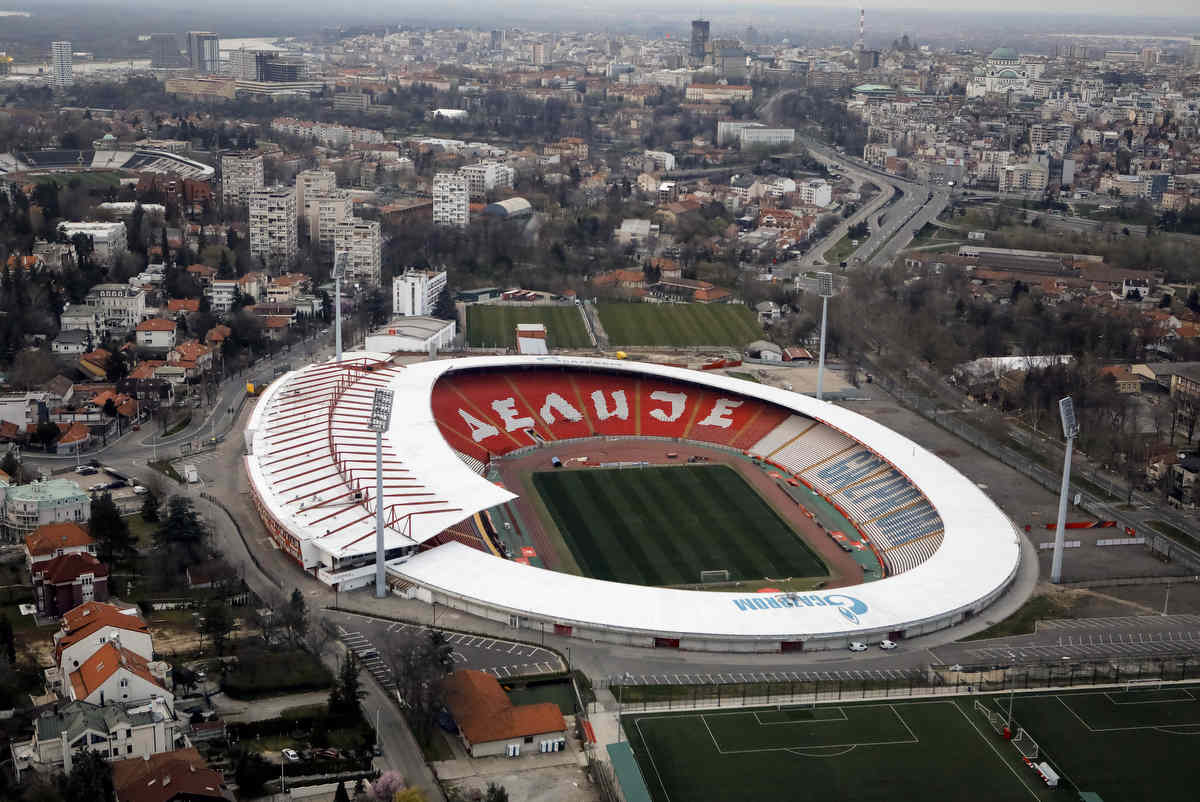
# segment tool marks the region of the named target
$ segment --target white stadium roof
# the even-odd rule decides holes
[[[945,534],[938,550],[917,567],[872,583],[794,596],[691,591],[620,584],[525,566],[453,542],[421,552],[390,570],[408,582],[477,610],[513,613],[583,629],[731,640],[808,640],[945,625],[959,611],[977,612],[1006,588],[1018,569],[1020,535],[1006,516],[976,485],[935,455],[875,421],[844,408],[778,388],[727,377],[649,363],[559,356],[488,356],[384,366],[387,354],[356,353],[345,356],[352,369],[324,362],[287,375],[263,394],[247,428],[247,469],[261,505],[302,545],[305,567],[373,550],[374,442],[365,425],[373,389],[384,385],[396,393],[391,427],[385,437],[387,504],[418,503],[389,509],[388,547],[422,542],[474,514],[515,497],[470,469],[444,439],[434,420],[431,398],[437,378],[450,371],[543,366],[646,375],[721,389],[771,403],[818,420],[868,446],[920,489],[942,519]],[[345,501],[355,488],[367,490],[366,504]],[[322,499],[305,501],[310,488]],[[373,373],[362,368],[381,364]]]

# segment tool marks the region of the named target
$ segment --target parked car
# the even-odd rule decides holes
[[[297,762],[300,760],[300,756],[298,752],[291,748],[283,748],[281,753],[285,759],[291,762]]]
[[[856,652],[866,651],[868,647],[865,643],[856,641],[849,643],[849,650]]]
[[[81,475],[93,475],[98,472],[97,468],[89,465],[81,465],[76,468],[76,472]]]
[[[890,650],[896,648],[897,644],[889,639],[882,639],[879,644],[880,648],[886,650]]]

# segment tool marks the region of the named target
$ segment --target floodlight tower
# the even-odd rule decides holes
[[[335,345],[336,361],[340,363],[342,356],[342,324],[341,295],[341,282],[344,277],[349,256],[348,252],[343,251],[335,254],[332,276],[335,283]]]
[[[1056,528],[1050,581],[1056,584],[1061,581],[1061,577],[1065,536],[1066,513],[1068,501],[1070,473],[1074,439],[1078,433],[1078,425],[1072,399],[1068,396],[1060,400],[1059,404],[1061,421],[1066,444]]]
[[[823,399],[823,376],[825,357],[828,300],[833,294],[833,275],[829,272],[818,272],[816,276],[818,281],[818,293],[822,299],[822,314],[820,336],[819,358],[816,397],[819,401]]]
[[[386,585],[384,531],[384,507],[382,453],[383,434],[389,427],[394,394],[391,390],[377,389],[374,393],[369,429],[376,433],[376,594],[377,599],[386,597]]]

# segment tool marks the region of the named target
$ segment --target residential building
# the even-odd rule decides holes
[[[703,19],[691,20],[691,33],[689,55],[691,62],[695,65],[703,64],[710,36],[710,21]]]
[[[277,272],[287,268],[297,257],[297,212],[294,188],[275,188],[251,191],[248,198],[249,217],[250,254],[260,260],[270,271]]]
[[[235,796],[225,784],[222,773],[210,768],[194,746],[140,758],[120,760],[112,763],[112,773],[116,802],[234,802]]]
[[[308,194],[316,192],[331,192],[337,189],[337,179],[336,174],[333,170],[323,169],[314,169],[298,172],[295,180],[297,208],[303,213],[306,207],[306,199]]]
[[[476,164],[465,166],[459,169],[458,175],[466,179],[469,193],[471,198],[484,198],[488,192],[503,188],[512,188],[515,176],[514,170],[504,163],[493,161],[483,161]]]
[[[1034,162],[1007,165],[999,174],[999,188],[1001,192],[1040,193],[1046,190],[1048,183],[1048,168]]]
[[[4,523],[6,542],[16,543],[35,530],[47,524],[72,521],[78,523],[84,523],[90,519],[90,497],[76,482],[68,479],[55,478],[5,488]]]
[[[226,205],[244,205],[248,203],[249,192],[264,188],[264,168],[262,155],[255,153],[233,153],[221,155],[221,176],[222,202]]]
[[[98,332],[105,335],[118,332],[126,332],[135,328],[146,315],[146,294],[143,289],[126,284],[103,283],[95,285],[89,290],[85,300],[87,307],[97,310],[99,319]]]
[[[174,695],[166,688],[166,678],[162,668],[166,664],[155,664],[133,651],[122,647],[119,637],[101,646],[76,669],[70,673],[64,687],[70,699],[100,705],[113,701],[130,702],[159,698],[166,700],[168,707],[173,707]]]
[[[707,103],[724,103],[740,101],[750,101],[753,97],[753,89],[750,85],[718,84],[708,84],[692,83],[685,91],[685,99],[689,101],[695,101]]]
[[[173,320],[161,318],[152,318],[138,324],[136,328],[136,342],[139,347],[151,350],[166,351],[175,346],[176,324]]]
[[[79,233],[91,239],[93,250],[93,261],[111,265],[127,250],[127,234],[124,222],[69,222],[65,221],[58,224],[58,231],[67,241]]]
[[[43,420],[50,400],[48,393],[41,391],[28,391],[23,393],[16,393],[0,395],[0,422],[6,422],[14,425],[23,432],[35,427],[39,421]]]
[[[447,275],[445,271],[432,271],[412,269],[406,269],[403,273],[393,278],[392,288],[393,296],[393,314],[400,316],[427,316],[432,314],[436,306],[437,300],[447,283]]]
[[[647,159],[653,162],[655,170],[660,171],[671,171],[675,169],[676,163],[674,155],[665,151],[645,150],[643,155]]]
[[[95,542],[84,527],[74,522],[50,524],[40,527],[25,537],[25,552],[27,569],[32,572],[35,566],[65,554],[95,554]]]
[[[348,279],[376,287],[381,283],[382,240],[380,223],[377,221],[352,218],[346,221],[337,223],[334,228],[333,253],[349,253],[346,269]]]
[[[73,85],[72,46],[70,41],[56,41],[51,43],[51,85],[56,89],[62,89]]]
[[[199,73],[208,74],[216,74],[220,72],[220,48],[218,35],[212,32],[196,31],[188,31],[187,36],[187,47],[190,65],[191,69]]]
[[[151,698],[131,703],[110,700],[103,705],[74,701],[48,709],[43,709],[34,721],[33,740],[12,746],[14,768],[19,784],[21,773],[30,770],[48,773],[72,771],[74,757],[82,751],[95,750],[106,758],[146,759],[152,755],[173,750],[185,745],[183,726],[165,699]]]
[[[463,227],[468,226],[470,211],[470,191],[467,179],[454,173],[440,172],[435,175],[433,182],[433,221],[435,225],[445,225]]]
[[[148,661],[153,659],[153,643],[148,627],[135,606],[123,608],[110,603],[93,601],[83,603],[63,614],[59,630],[54,633],[54,662],[61,678],[66,678],[102,646],[110,642],[119,641],[123,649],[133,652]]]
[[[310,188],[305,194],[303,207],[298,206],[306,223],[309,242],[313,244],[322,257],[329,258],[333,255],[336,225],[352,220],[353,205],[350,193],[345,190],[315,190]],[[297,182],[297,192],[301,185]]]
[[[222,315],[228,312],[232,307],[239,288],[239,282],[235,279],[215,279],[205,291],[210,303],[212,311]]]
[[[347,111],[364,113],[371,107],[371,95],[365,92],[349,92],[339,92],[333,96],[333,107],[335,111]]]
[[[621,225],[614,233],[618,244],[640,246],[644,244],[650,239],[657,236],[659,232],[659,226],[646,219],[629,218],[623,220]]]
[[[740,133],[743,129],[766,127],[761,123],[750,121],[718,121],[717,125],[716,142],[717,146],[726,146],[740,141]]]
[[[456,321],[436,318],[428,316],[412,316],[398,318],[387,325],[368,334],[365,339],[366,350],[389,353],[406,352],[414,352],[432,355],[452,347],[456,332]]]
[[[49,560],[35,564],[31,572],[35,604],[39,617],[58,617],[81,604],[93,601],[106,602],[109,597],[109,568],[90,553],[68,553],[56,556]]]
[[[444,683],[447,708],[455,721],[459,736],[469,754],[475,758],[511,754],[512,745],[516,745],[518,751],[536,752],[543,751],[542,742],[554,742],[559,750],[565,745],[566,723],[557,705],[549,701],[524,705],[514,705],[495,677],[482,671],[458,670],[449,676]]]
[[[179,56],[178,42],[175,33],[150,33],[149,38],[151,53],[151,68],[162,68],[175,66]]]

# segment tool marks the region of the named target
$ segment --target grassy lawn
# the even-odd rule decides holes
[[[766,577],[814,577],[828,574],[822,562],[786,522],[736,473],[727,466],[683,466],[612,470],[579,470],[533,473],[533,483],[584,575],[612,581],[657,586],[699,583],[701,571],[726,569],[732,580],[756,580]]]
[[[551,702],[556,704],[564,715],[573,715],[576,711],[576,704],[575,695],[569,679],[554,681],[530,685],[522,688],[514,687],[508,690],[508,696],[514,705],[523,705],[544,702]]]
[[[261,651],[241,653],[238,661],[222,683],[223,690],[233,698],[249,698],[273,696],[289,693],[324,689],[332,685],[332,677],[328,669],[313,655],[299,650],[283,650],[270,652]]]
[[[67,187],[74,181],[78,180],[81,186],[87,189],[116,187],[120,185],[121,173],[113,171],[96,171],[96,172],[62,173],[51,175],[40,176],[35,179],[37,183],[48,183],[57,182],[60,187]]]
[[[969,700],[938,700],[934,701],[822,706],[807,709],[767,708],[715,712],[629,715],[622,721],[652,798],[660,802],[689,799],[723,802],[780,797],[780,789],[803,789],[803,793],[788,798],[820,798],[886,802],[900,798],[982,802],[1059,799],[1040,785],[1037,776],[1021,765],[1016,751],[993,733],[984,717],[972,711]],[[910,796],[899,789],[918,787],[921,793]]]
[[[21,615],[19,611],[19,604],[14,603],[0,606],[0,613],[7,617],[12,626],[14,633],[33,632],[40,630],[35,626],[34,616]],[[57,622],[52,622],[39,629],[48,632],[57,627]]]
[[[862,238],[854,242],[848,233],[840,239],[837,243],[827,250],[824,256],[825,262],[829,265],[840,265],[841,262],[847,260],[857,247],[863,243]]]
[[[476,347],[516,347],[516,327],[518,323],[543,323],[546,327],[549,348],[586,348],[592,345],[587,333],[580,310],[575,306],[507,306],[474,304],[467,307],[467,338],[469,345]]]
[[[429,745],[421,747],[423,754],[427,762],[450,760],[454,759],[455,755],[450,746],[446,741],[446,734],[439,729],[435,728]]]
[[[662,304],[640,303],[602,303],[597,305],[597,312],[612,346],[642,345],[673,346],[725,346],[740,347],[762,336],[762,330],[750,308],[742,304]]]
[[[1037,620],[1070,617],[1070,607],[1060,601],[1046,595],[1036,595],[1027,600],[1012,616],[980,632],[962,639],[965,640],[976,640],[1032,633],[1035,629]]]
[[[1159,520],[1150,520],[1146,522],[1149,526],[1172,539],[1177,541],[1185,545],[1191,545],[1197,540],[1195,536],[1167,522]]]
[[[153,538],[159,524],[155,523],[146,522],[140,513],[124,519],[137,542],[137,548],[149,548],[154,545]]]

